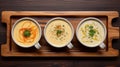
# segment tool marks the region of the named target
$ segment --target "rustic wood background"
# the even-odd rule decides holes
[[[120,14],[120,0],[0,0],[0,21],[1,19],[1,11],[9,10],[16,11],[73,11],[71,10],[76,11],[118,11]],[[7,58],[3,57],[0,56],[0,67],[120,67],[120,54],[118,57],[110,58],[100,58],[102,57],[97,58],[93,58],[87,57],[89,58],[81,57],[83,58],[79,57],[51,57],[53,58],[47,57],[29,57],[11,57]],[[0,43],[5,43],[6,41],[6,24],[1,24],[0,22]],[[113,40],[113,47],[117,49],[120,49],[120,39],[118,40],[114,39],[116,40]],[[113,26],[119,26],[120,28],[120,19],[118,18],[113,20]]]

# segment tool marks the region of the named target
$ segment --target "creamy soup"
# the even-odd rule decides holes
[[[87,20],[83,22],[80,26],[78,30],[78,37],[81,43],[85,44],[90,46],[91,44],[91,46],[96,45],[101,43],[105,36],[104,26],[103,28],[102,23],[101,25],[98,21],[94,20]]]
[[[71,27],[66,21],[57,19],[52,21],[51,21],[48,25],[46,29],[46,34],[45,32],[46,39],[47,39],[49,43],[53,44],[55,46],[63,46],[67,44],[71,39],[72,35],[72,31]]]
[[[32,21],[30,20],[23,20],[19,22],[18,22],[14,28],[13,35],[15,41],[19,44],[23,46],[31,46],[35,44],[36,42],[37,41],[38,41],[40,35],[38,26]]]

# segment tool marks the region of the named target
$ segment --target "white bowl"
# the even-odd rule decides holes
[[[54,18],[48,21],[44,29],[44,35],[46,40],[50,45],[54,47],[59,48],[63,47],[68,46],[68,48],[72,48],[73,46],[71,43],[72,38],[73,40],[74,33],[74,29],[72,25],[67,19],[61,17],[58,17]],[[46,30],[47,26],[54,20],[63,20],[67,22],[70,26],[72,31],[72,35],[70,40],[68,40],[70,41],[65,44],[61,46],[56,46],[56,44],[54,44],[48,41],[48,40],[45,34],[46,32]]]
[[[14,24],[12,27],[11,35],[14,42],[19,46],[25,48],[30,48],[28,47],[37,46],[35,47],[39,49],[40,45],[38,42],[40,40],[42,33],[41,27],[39,23],[35,20],[31,18],[27,17],[23,17],[25,18],[18,19]],[[40,31],[39,30],[40,35],[38,40],[32,45],[27,46],[23,46],[23,45],[18,43],[18,41],[16,41],[13,34],[15,26],[21,21],[23,20],[30,20],[34,22],[38,27]]]
[[[80,21],[77,27],[76,32],[76,36],[79,42],[83,45],[87,47],[95,47],[100,46],[102,48],[106,47],[105,46],[103,43],[106,38],[107,32],[106,27],[102,21],[97,18],[93,17],[89,17],[87,18],[86,18]],[[90,45],[80,42],[82,41],[78,38],[80,37],[77,35],[81,33],[78,33],[80,27],[85,21],[89,21],[87,20],[94,20],[100,23],[102,26],[104,30],[104,37],[101,42],[95,45]]]

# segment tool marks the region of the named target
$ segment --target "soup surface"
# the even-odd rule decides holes
[[[31,46],[35,44],[36,42],[37,41],[38,41],[40,35],[39,31],[39,27],[36,25],[37,24],[30,20],[23,20],[19,22],[18,22],[14,28],[13,36],[15,41],[19,44],[23,46]]]
[[[101,43],[101,42],[104,38],[105,37],[105,33],[103,32],[105,32],[103,27],[98,21],[94,20],[87,20],[83,22],[80,26],[78,30],[78,39],[79,39],[81,43],[91,46],[93,46]]]
[[[50,43],[54,45],[55,46],[63,46],[67,44],[71,39],[72,35],[72,31],[71,27],[66,21],[57,19],[52,21],[48,24],[48,25],[46,29],[46,31],[45,35],[47,39],[49,42]]]

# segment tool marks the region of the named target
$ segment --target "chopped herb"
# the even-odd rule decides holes
[[[93,29],[93,26],[89,26],[90,29]]]
[[[62,37],[59,39],[62,40],[64,38]]]
[[[24,36],[26,37],[30,37],[31,34],[29,30],[25,30],[23,33]]]
[[[64,25],[63,26],[64,28]]]
[[[96,33],[99,34],[99,32]]]
[[[59,36],[61,35],[62,31],[61,30],[57,30],[56,35]]]
[[[90,29],[89,32],[89,34],[92,38],[96,32],[94,29]]]
[[[89,41],[92,42],[94,41]]]
[[[66,37],[66,35],[63,36]]]
[[[93,26],[89,26],[89,30],[90,28],[89,32],[89,36],[92,37],[93,37],[96,32],[93,28]]]

